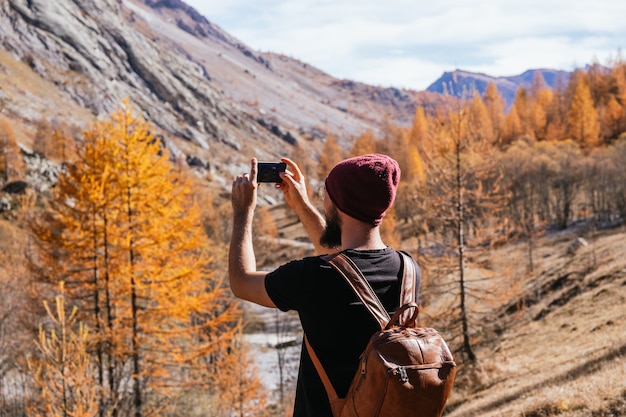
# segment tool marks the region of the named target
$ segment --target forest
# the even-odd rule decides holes
[[[289,403],[272,404],[242,336],[247,326],[239,304],[229,292],[224,263],[229,237],[229,199],[207,193],[201,178],[171,155],[148,121],[138,115],[129,99],[107,118],[84,128],[42,119],[38,123],[31,156],[36,160],[51,160],[58,169],[52,188],[38,193],[18,185],[28,181],[30,166],[16,142],[9,118],[0,119],[0,186],[21,188],[3,200],[0,265],[0,416],[276,416],[289,415]],[[590,231],[620,226],[626,217],[626,64],[619,59],[609,65],[595,65],[576,71],[564,86],[550,90],[539,76],[528,90],[520,86],[511,109],[506,109],[495,84],[490,84],[483,96],[468,91],[465,97],[431,108],[417,107],[412,127],[386,125],[381,134],[368,131],[355,138],[340,138],[330,131],[318,159],[296,145],[284,154],[300,164],[312,184],[319,182],[333,165],[344,157],[375,152],[387,153],[399,161],[403,176],[395,205],[382,224],[386,244],[407,250],[416,256],[425,273],[420,304],[429,323],[444,332],[458,362],[469,368],[482,362],[475,350],[486,332],[497,332],[499,324],[491,312],[500,307],[516,309],[521,288],[490,286],[489,275],[467,275],[471,263],[484,262],[493,248],[519,241],[528,249],[522,262],[530,274],[535,267],[534,243],[545,233],[580,225]],[[259,208],[258,233],[270,238],[283,237],[264,207]],[[342,147],[340,139],[350,142],[350,148]]]

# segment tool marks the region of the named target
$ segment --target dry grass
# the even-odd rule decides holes
[[[572,257],[566,256],[567,246],[576,235],[569,234],[542,239],[537,248],[538,269],[525,279],[525,299],[530,303],[498,339],[475,349],[481,363],[476,369],[461,366],[457,383],[448,405],[447,415],[452,417],[473,416],[598,416],[623,415],[626,411],[626,324],[626,250],[624,243],[626,235],[623,230],[613,230],[597,235],[589,246]],[[501,249],[502,256],[497,257],[504,266],[523,255],[524,247],[510,246]],[[522,262],[517,269],[526,265]]]

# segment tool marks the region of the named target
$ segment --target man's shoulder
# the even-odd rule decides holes
[[[302,274],[315,273],[321,269],[331,268],[328,261],[324,259],[324,255],[317,256],[311,256],[298,259],[292,260],[280,266],[268,274],[268,276],[274,275],[291,274],[297,273],[298,274]]]

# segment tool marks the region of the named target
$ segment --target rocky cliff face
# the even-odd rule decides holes
[[[223,31],[181,0],[0,0],[0,107],[5,116],[23,123],[26,138],[39,118],[62,118],[76,124],[83,124],[95,116],[105,115],[119,106],[128,97],[159,130],[175,154],[188,160],[205,161],[219,174],[241,169],[253,153],[268,159],[288,154],[290,147],[299,142],[314,155],[326,134],[331,133],[346,141],[367,129],[377,130],[385,119],[402,124],[410,123],[416,104],[433,98],[422,93],[379,88],[335,79],[301,62],[279,55],[257,53]]]
[[[158,39],[151,38],[133,27],[134,13],[115,0],[83,1],[9,0],[2,8],[1,21],[2,47],[25,61],[42,77],[52,82],[73,100],[98,115],[112,110],[126,97],[132,98],[154,123],[169,133],[194,141],[206,148],[210,137],[224,139],[228,134],[224,124],[238,124],[241,116],[220,99],[220,95],[208,81],[204,70],[189,59],[159,45]]]

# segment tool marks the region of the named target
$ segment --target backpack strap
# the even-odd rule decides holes
[[[390,319],[389,315],[377,296],[371,286],[353,260],[343,253],[339,253],[327,262],[342,276],[374,318],[379,324],[381,329],[385,328]]]
[[[338,400],[338,396],[331,382],[320,361],[315,352],[310,344],[305,333],[304,338],[304,342],[310,358],[315,367],[318,374],[325,388],[331,407]]]
[[[391,320],[389,315],[377,296],[371,286],[353,260],[343,253],[339,253],[332,256],[323,258],[343,277],[378,323],[383,330]],[[403,270],[402,285],[400,290],[399,307],[408,304],[416,303],[415,293],[416,291],[416,268],[413,259],[405,251],[397,251],[401,255],[403,266]],[[415,314],[410,310],[405,310],[400,316],[398,322],[402,325],[409,327],[413,327],[415,320]]]
[[[392,320],[369,283],[354,262],[345,253],[339,253],[322,257],[343,277],[378,323],[384,330]],[[400,310],[393,316],[394,323],[399,315],[399,323],[415,323],[417,313],[410,314],[411,306],[417,308],[415,301],[416,270],[412,259],[406,252],[399,251],[403,264],[403,272],[402,285],[400,293]],[[308,340],[305,333],[304,338],[304,344],[326,390],[331,406],[338,400],[338,396],[320,361]]]
[[[403,251],[399,251],[403,261],[403,274],[402,285],[400,293],[400,299],[399,308],[404,305],[413,304],[417,305],[416,295],[417,273],[415,263],[408,253]],[[416,311],[411,313],[411,309],[406,309],[401,313],[398,321],[402,326],[411,327],[415,327],[418,310],[416,306]]]

